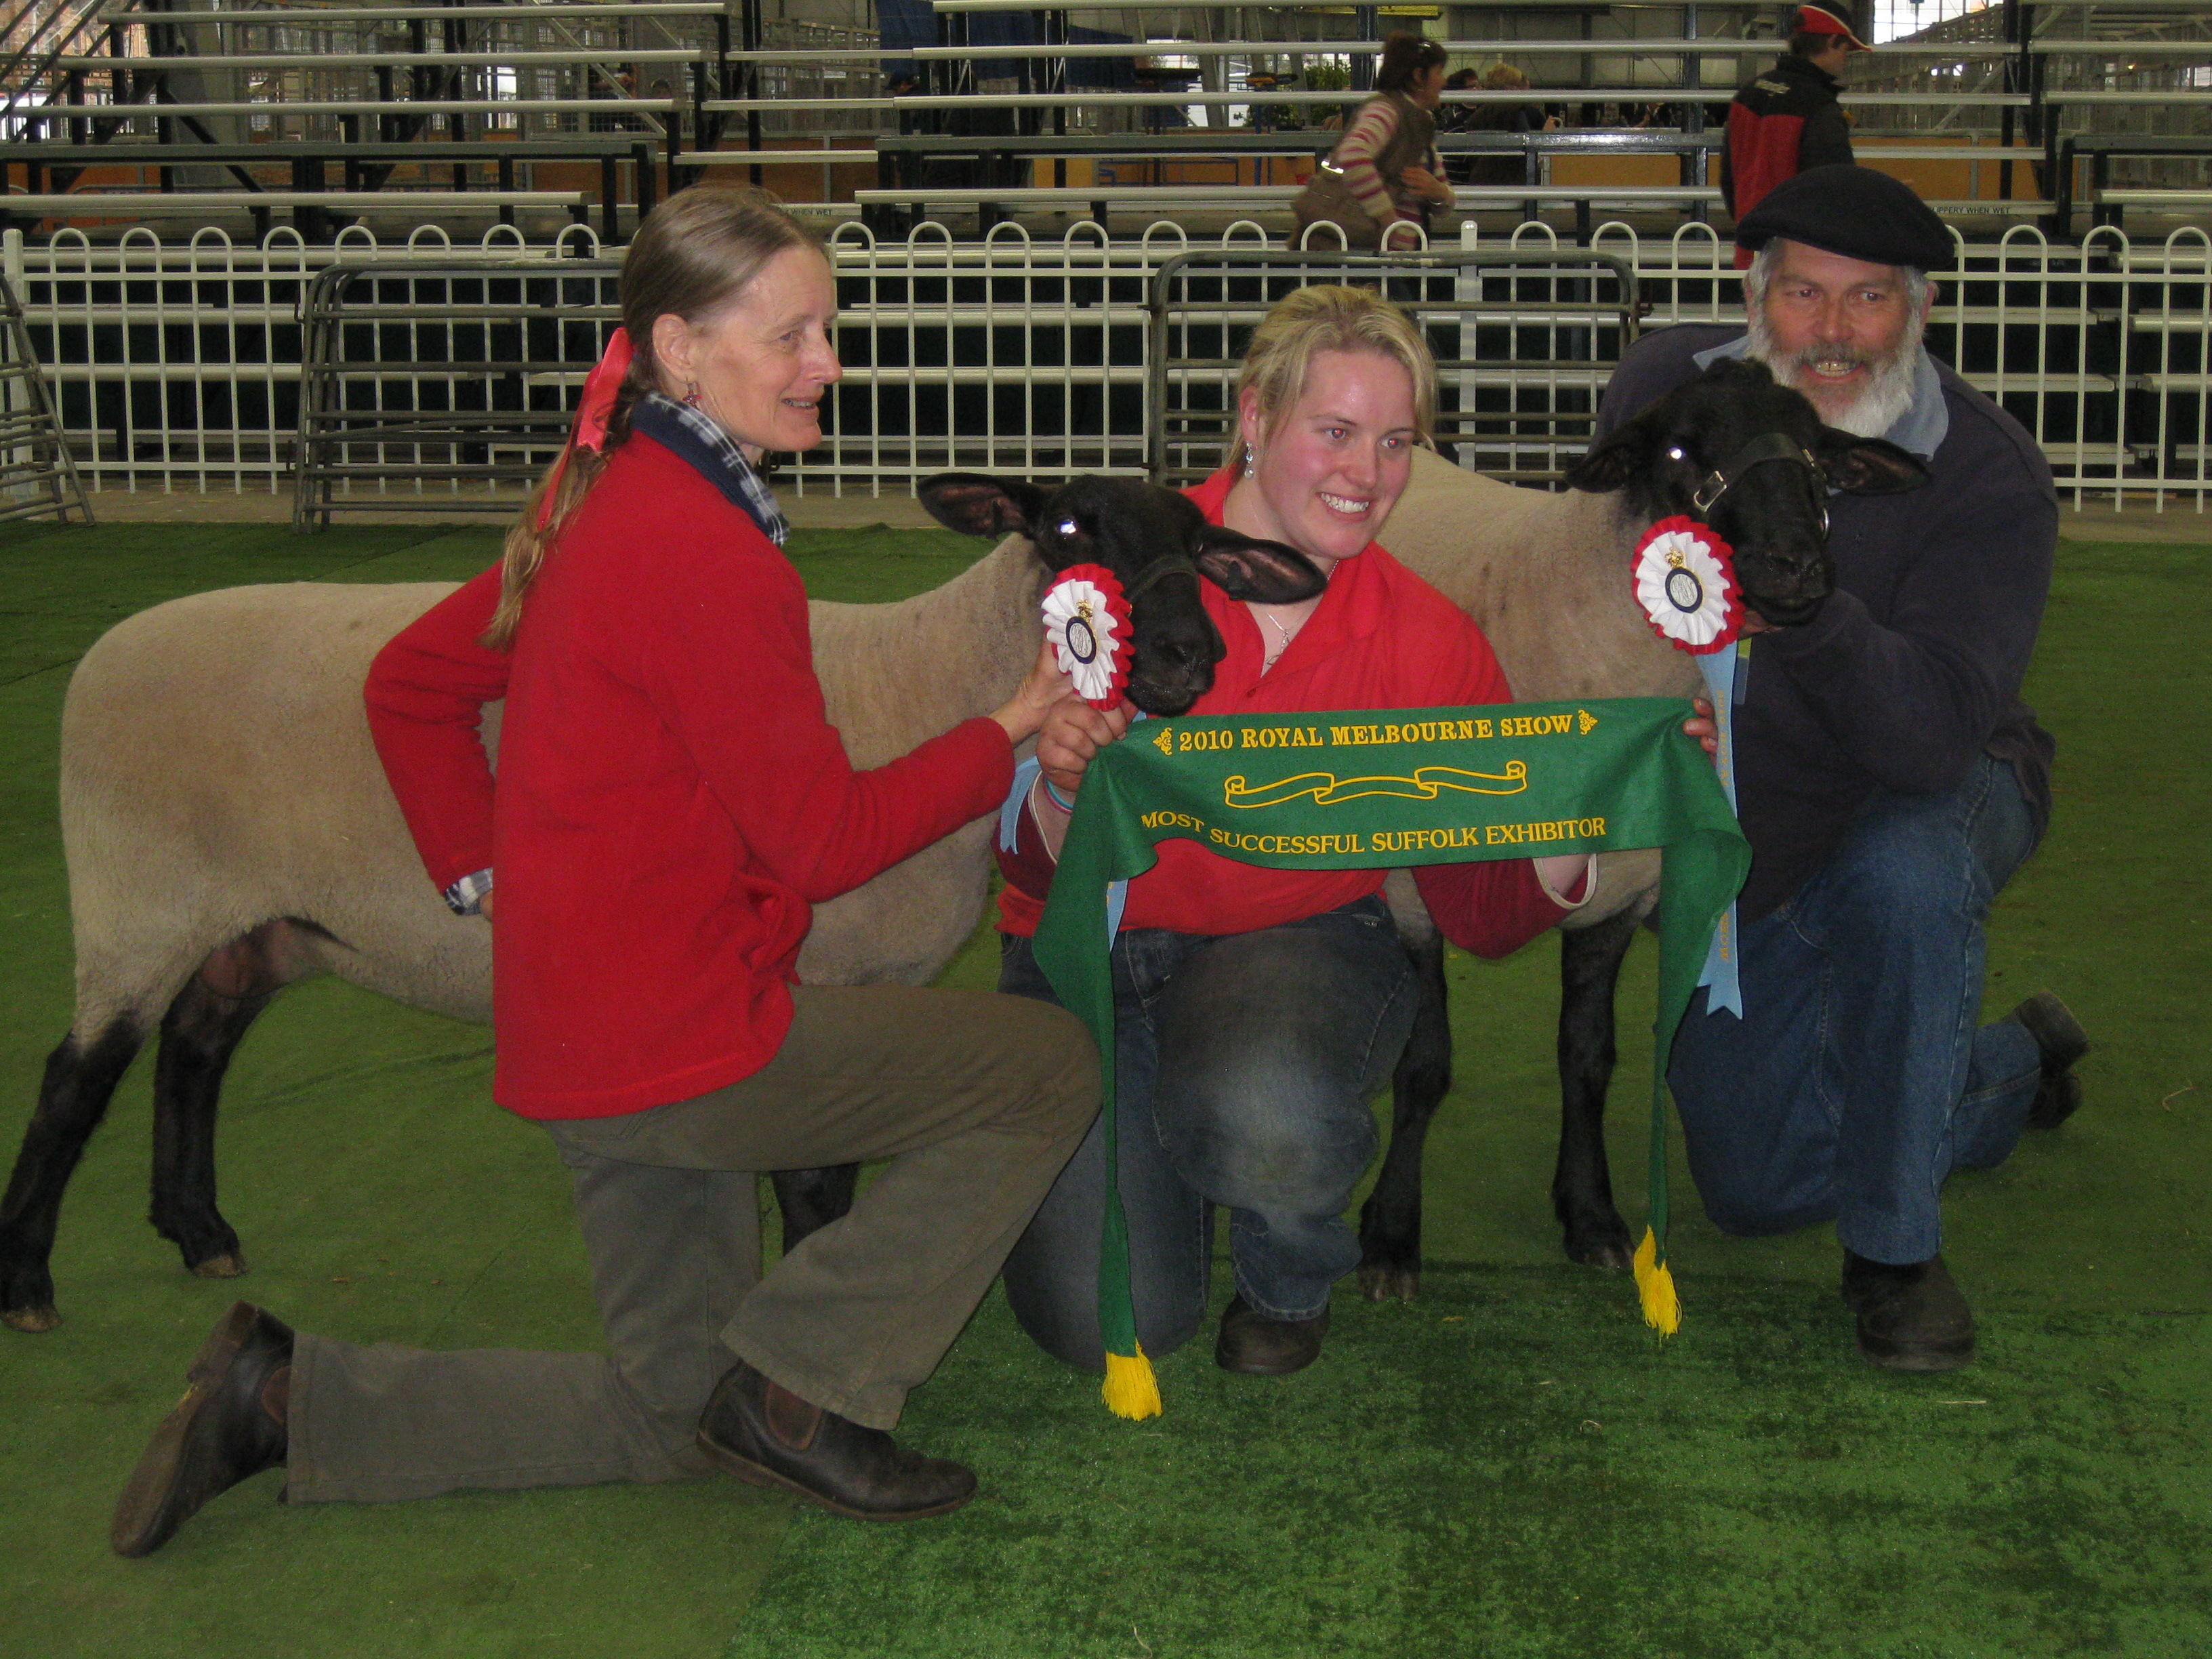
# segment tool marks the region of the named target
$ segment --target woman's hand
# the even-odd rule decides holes
[[[1401,185],[1410,192],[1441,206],[1451,207],[1456,200],[1449,184],[1419,166],[1408,165],[1401,170]]]
[[[1071,693],[1060,698],[1048,712],[1039,733],[1036,753],[1044,776],[1063,796],[1073,799],[1091,762],[1103,747],[1119,739],[1130,724],[1132,708],[1126,701],[1111,710],[1099,711]]]
[[[1033,665],[1013,696],[990,716],[1006,732],[1011,743],[1017,745],[1038,732],[1054,706],[1070,693],[1070,682],[1058,667],[1055,653],[1049,641],[1043,641]]]
[[[493,920],[495,903],[495,894],[488,890],[483,894],[478,901],[478,914],[489,923]]]

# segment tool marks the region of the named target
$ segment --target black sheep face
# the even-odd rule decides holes
[[[1326,586],[1326,575],[1297,550],[1207,523],[1199,507],[1180,493],[1137,478],[1082,476],[1055,487],[970,473],[945,473],[923,480],[916,493],[937,521],[963,533],[996,537],[1025,535],[1048,570],[1089,562],[1110,569],[1131,599],[1133,635],[1127,696],[1148,714],[1168,716],[1183,714],[1211,688],[1225,646],[1200,601],[1198,581],[1208,580],[1233,599],[1268,605],[1292,604],[1312,597]]]
[[[1859,437],[1822,423],[1812,404],[1796,390],[1778,385],[1764,364],[1747,360],[1721,362],[1677,387],[1613,433],[1565,474],[1569,485],[1586,491],[1625,491],[1632,509],[1652,520],[1680,514],[1705,521],[1731,545],[1745,604],[1770,623],[1786,626],[1809,621],[1834,586],[1835,568],[1827,547],[1826,491],[1880,495],[1919,488],[1929,476],[1916,457],[1884,440]],[[1698,493],[1753,440],[1778,432],[1813,465],[1783,458],[1760,460],[1742,470],[1706,511],[1697,507]]]

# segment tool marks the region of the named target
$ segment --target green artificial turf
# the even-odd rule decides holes
[[[1673,1245],[1686,1322],[1662,1347],[1638,1323],[1625,1283],[1562,1261],[1546,1194],[1555,1133],[1553,955],[1541,945],[1501,965],[1453,959],[1460,1082],[1431,1135],[1426,1285],[1414,1304],[1369,1307],[1345,1288],[1322,1364],[1279,1383],[1224,1376],[1199,1346],[1163,1362],[1167,1416],[1128,1425],[1019,1338],[995,1295],[908,1415],[914,1443],[976,1462],[986,1494],[961,1516],[906,1528],[836,1523],[729,1482],[452,1497],[410,1505],[277,1507],[274,1473],[218,1501],[151,1560],[118,1562],[104,1543],[112,1496],[208,1326],[238,1292],[333,1335],[437,1345],[592,1345],[596,1327],[562,1174],[537,1132],[488,1103],[489,1035],[322,981],[287,992],[243,1046],[225,1091],[222,1194],[252,1270],[236,1284],[191,1279],[144,1223],[149,1066],[135,1069],[72,1186],[54,1264],[64,1326],[0,1339],[0,1627],[37,1654],[1202,1655],[2202,1655],[2212,1651],[2212,1503],[2204,1380],[2212,1361],[2212,1076],[2204,874],[2212,556],[2204,548],[2069,544],[2066,545],[2030,696],[2063,743],[2052,837],[2002,898],[1992,934],[1992,1010],[2047,983],[2069,998],[2097,1042],[2078,1118],[1948,1192],[1947,1251],[1982,1317],[1982,1362],[1946,1378],[1875,1374],[1852,1357],[1826,1230],[1765,1242],[1723,1239],[1705,1222],[1680,1171]],[[68,665],[109,622],[173,594],[252,580],[460,579],[495,556],[489,529],[0,526],[0,1152],[10,1155],[70,1003],[66,897],[52,805],[55,726]],[[817,595],[886,599],[943,580],[980,549],[940,532],[801,532],[793,551]],[[1638,1216],[1650,951],[1631,958],[1611,1144],[1625,1209]],[[951,975],[988,984],[993,954],[980,939]]]

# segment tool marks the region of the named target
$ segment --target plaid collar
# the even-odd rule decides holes
[[[770,541],[781,547],[790,532],[790,524],[781,513],[775,498],[729,434],[702,412],[654,391],[643,397],[632,415],[632,428],[674,452],[717,487],[727,500],[745,512]]]

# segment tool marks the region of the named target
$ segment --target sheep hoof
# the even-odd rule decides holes
[[[1417,1264],[1363,1262],[1358,1270],[1359,1291],[1369,1300],[1379,1302],[1394,1298],[1409,1302],[1416,1298],[1420,1274]]]
[[[240,1252],[224,1252],[194,1264],[191,1270],[195,1276],[211,1279],[228,1279],[239,1277],[246,1272],[246,1265]]]
[[[0,1310],[0,1321],[11,1329],[29,1334],[41,1334],[53,1330],[61,1322],[58,1310],[52,1305]]]
[[[1571,1261],[1608,1271],[1627,1271],[1632,1266],[1632,1252],[1624,1227],[1619,1237],[1577,1238],[1570,1234],[1563,1240],[1565,1253]]]

